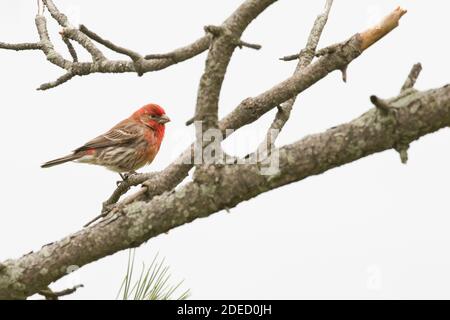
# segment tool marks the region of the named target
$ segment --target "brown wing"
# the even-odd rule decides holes
[[[84,145],[74,150],[75,154],[77,152],[93,149],[105,148],[107,147],[116,146],[129,143],[133,141],[142,137],[144,133],[144,128],[140,126],[135,123],[127,123],[121,122],[110,130],[104,134],[99,136],[88,142]]]

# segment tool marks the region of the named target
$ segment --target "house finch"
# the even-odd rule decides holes
[[[163,108],[155,104],[148,104],[136,111],[128,118],[120,122],[107,132],[88,142],[84,145],[76,149],[69,155],[44,163],[41,167],[45,168],[71,161],[99,165],[103,166],[120,174],[122,178],[135,171],[143,166],[152,162],[159,150],[165,131],[165,123],[170,121]],[[125,176],[120,173],[128,173]]]

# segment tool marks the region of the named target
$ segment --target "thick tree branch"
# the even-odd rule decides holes
[[[213,36],[205,65],[205,69],[200,81],[197,98],[195,115],[195,119],[202,122],[202,126],[196,128],[197,132],[197,136],[202,136],[205,131],[209,129],[218,127],[218,110],[220,93],[227,68],[236,46],[242,45],[241,36],[247,26],[269,6],[277,0],[246,0],[220,27],[212,26],[205,27],[205,31]],[[203,148],[203,143],[202,139],[197,139],[198,148]]]
[[[63,75],[54,81],[42,84],[37,90],[47,90],[53,88],[62,84],[68,81],[74,77],[76,75],[70,72],[67,72],[67,73]]]
[[[215,166],[210,166],[197,171],[195,180],[173,192],[168,192],[153,198],[150,202],[136,201],[124,207],[112,217],[44,247],[40,251],[26,255],[16,260],[3,261],[4,266],[0,273],[0,299],[25,298],[65,275],[66,267],[73,265],[82,266],[123,249],[137,246],[153,237],[201,217],[205,217],[220,210],[233,207],[242,202],[272,189],[322,173],[328,170],[378,152],[395,148],[399,142],[410,143],[425,135],[450,126],[450,85],[441,88],[422,92],[409,90],[388,101],[396,109],[395,113],[385,115],[373,108],[358,118],[348,123],[337,126],[322,133],[308,136],[292,144],[279,149],[279,174],[272,176],[261,175],[258,164]]]

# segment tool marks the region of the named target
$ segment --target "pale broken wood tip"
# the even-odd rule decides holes
[[[395,10],[381,20],[376,26],[372,27],[365,31],[359,34],[361,41],[361,49],[365,50],[383,37],[394,29],[399,25],[399,21],[403,15],[407,13],[407,10],[402,8],[399,5]]]

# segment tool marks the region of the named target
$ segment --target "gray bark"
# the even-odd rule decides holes
[[[374,107],[356,119],[318,134],[314,134],[275,150],[279,157],[279,172],[270,176],[260,174],[265,162],[204,165],[197,167],[192,181],[175,189],[191,170],[193,144],[165,169],[160,172],[135,176],[120,186],[104,204],[107,216],[99,222],[17,259],[11,259],[0,263],[0,299],[22,299],[39,292],[54,298],[48,285],[64,276],[74,266],[80,267],[122,250],[138,246],[152,238],[179,226],[222,210],[231,208],[264,192],[298,181],[384,150],[395,149],[400,153],[402,162],[406,161],[409,144],[425,135],[450,126],[450,86],[426,91],[417,91],[413,87],[421,68],[419,64],[413,68],[398,96],[385,100],[372,96]],[[222,131],[239,128],[255,121],[268,111],[281,104],[289,111],[293,107],[296,96],[333,71],[341,70],[345,76],[346,67],[365,50],[396,27],[400,17],[407,12],[399,7],[375,27],[357,34],[343,42],[318,51],[320,58],[313,60],[320,35],[325,25],[332,1],[328,0],[324,12],[315,22],[307,46],[300,54],[286,57],[285,60],[299,59],[298,67],[291,77],[256,96],[242,101],[230,114],[219,122],[217,116],[220,92],[228,64],[236,47],[260,48],[239,39],[248,25],[275,0],[247,0],[220,26],[206,26],[207,34],[192,44],[165,54],[144,56],[102,38],[85,27],[73,28],[65,15],[59,12],[51,0],[43,0],[51,15],[63,28],[63,36],[73,61],[66,60],[55,50],[48,33],[42,7],[35,19],[40,41],[36,43],[7,44],[0,42],[0,48],[11,50],[41,50],[49,62],[65,70],[66,74],[55,81],[42,85],[40,89],[50,89],[68,81],[75,76],[99,72],[135,72],[139,74],[164,68],[209,50],[204,72],[200,82],[195,119],[204,121],[204,129],[217,127]],[[115,61],[107,60],[94,42],[102,43],[112,50],[128,56],[131,60]],[[79,62],[70,41],[75,41],[91,54],[92,62]],[[289,117],[289,112],[277,114],[272,126],[281,130]],[[120,197],[132,186],[143,184],[140,191],[119,202]],[[346,106],[331,106],[338,109]]]

